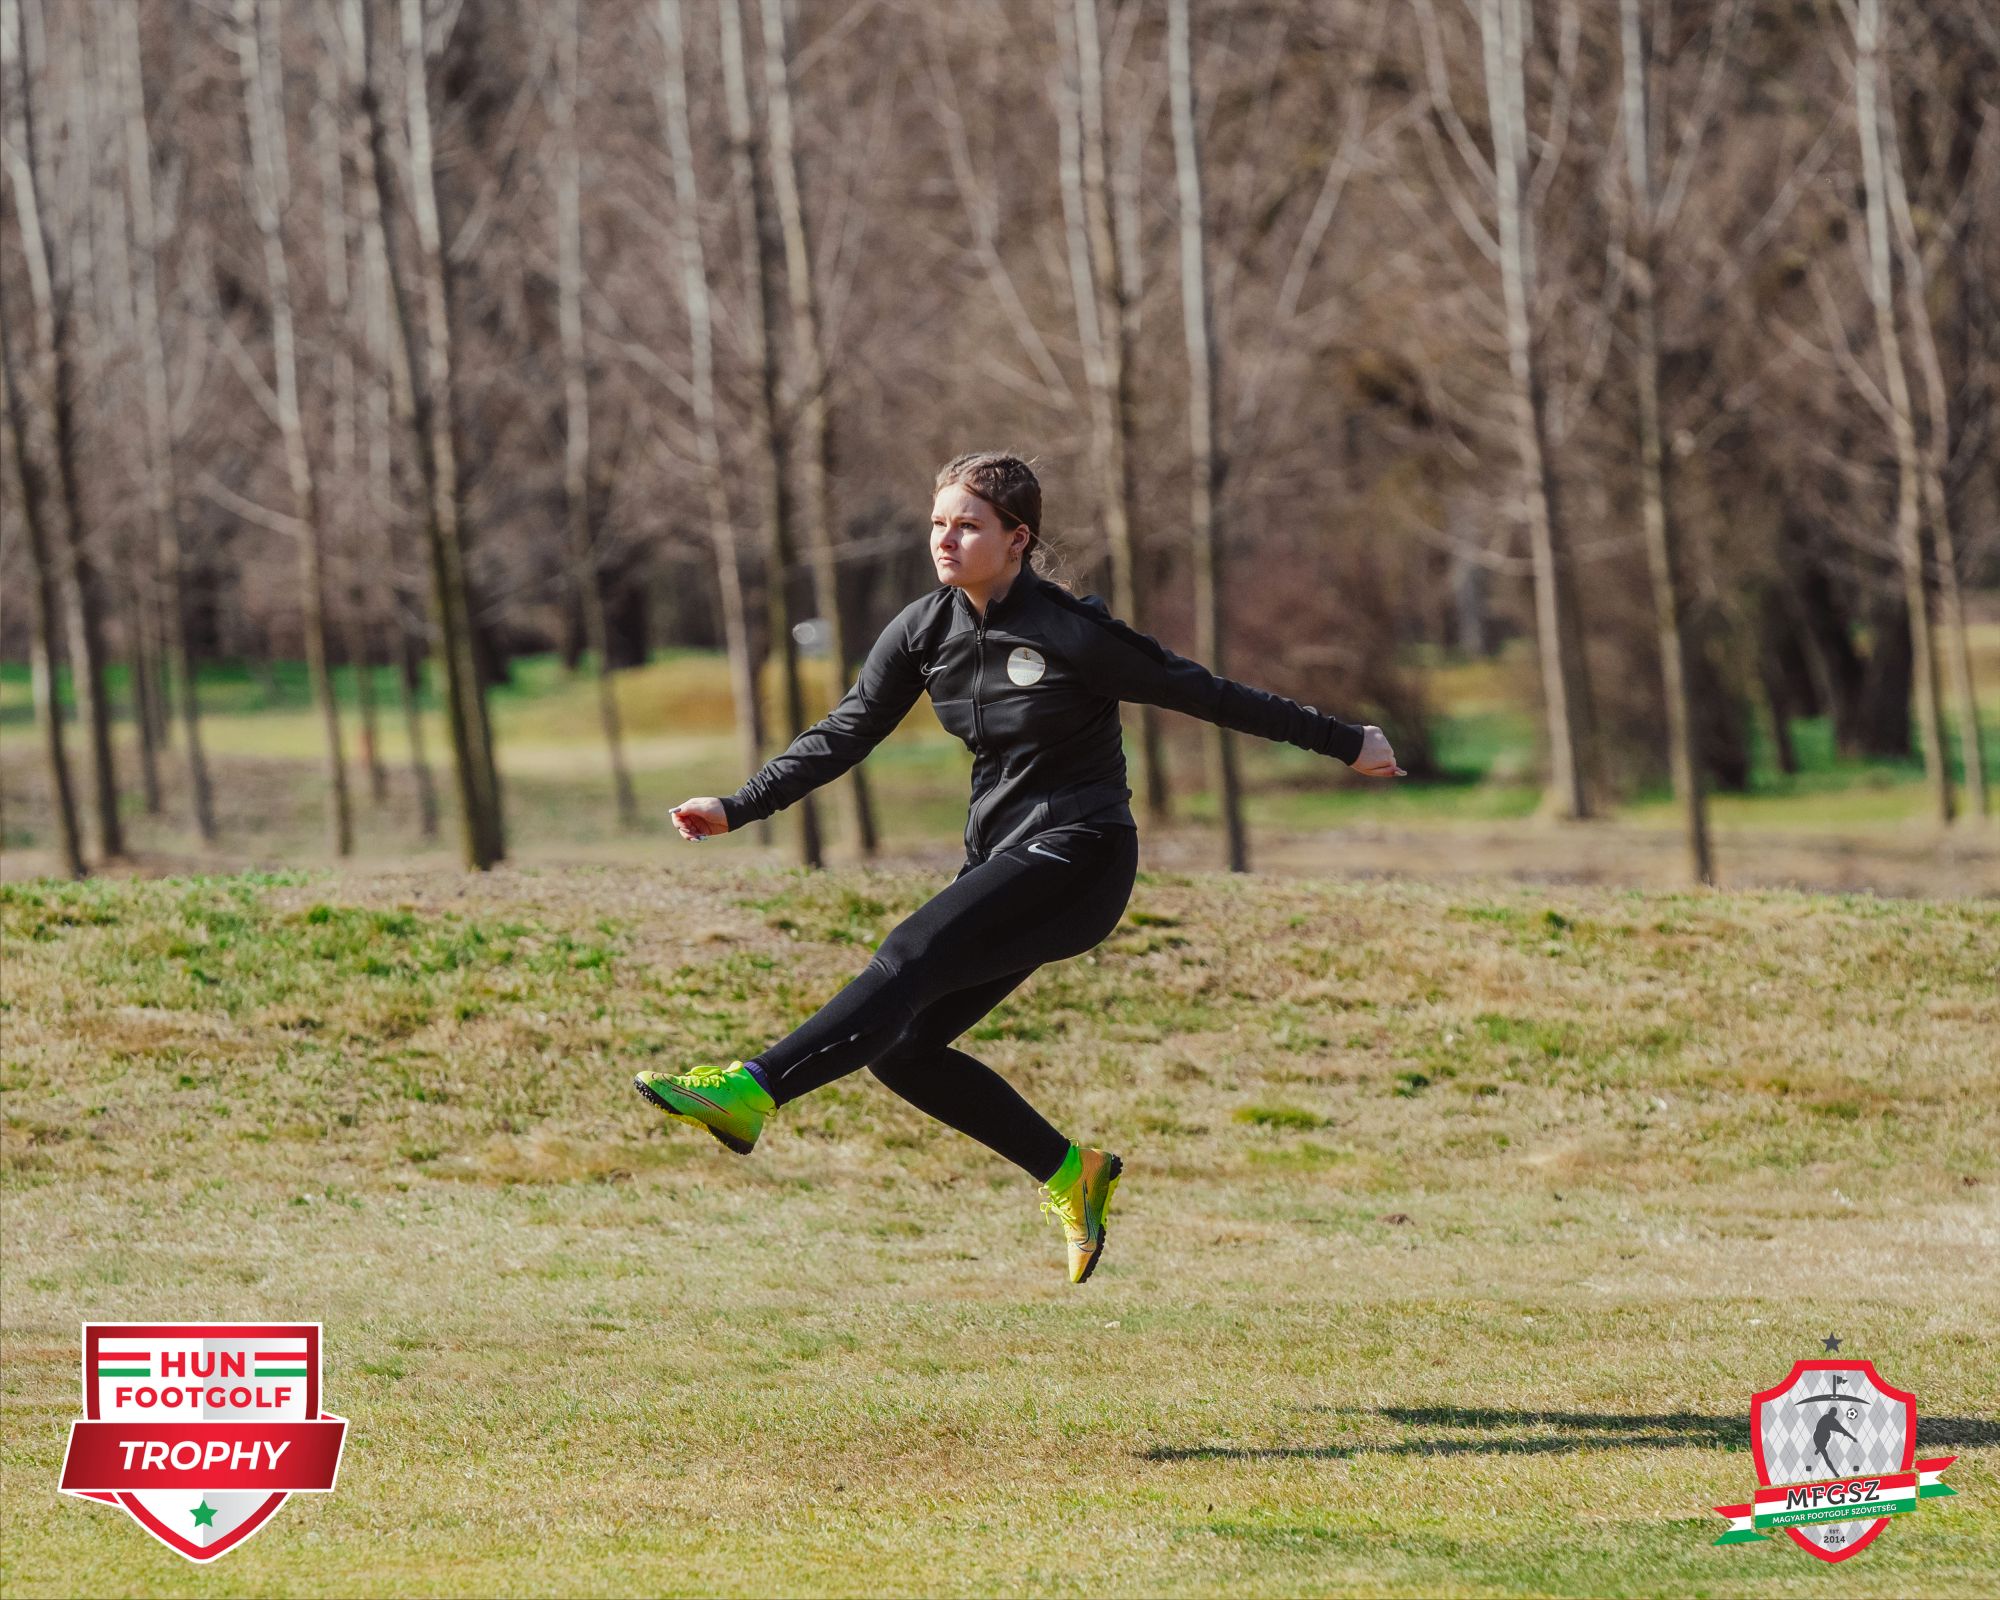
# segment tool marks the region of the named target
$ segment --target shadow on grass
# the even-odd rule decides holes
[[[1308,1459],[1344,1460],[1359,1456],[1535,1455],[1584,1451],[1689,1448],[1746,1450],[1750,1441],[1747,1415],[1720,1417],[1681,1412],[1628,1414],[1443,1407],[1391,1407],[1360,1409],[1320,1407],[1339,1416],[1384,1419],[1416,1430],[1488,1431],[1488,1437],[1407,1437],[1392,1444],[1329,1444],[1261,1447],[1217,1445],[1151,1447],[1136,1453],[1148,1461]],[[2000,1420],[1919,1415],[1918,1446],[1923,1449],[2000,1446]],[[1535,1437],[1518,1437],[1505,1430],[1544,1429]]]

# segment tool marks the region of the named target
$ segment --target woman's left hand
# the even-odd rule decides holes
[[[1374,777],[1407,776],[1406,771],[1397,764],[1391,745],[1378,725],[1364,725],[1364,738],[1361,750],[1351,766],[1354,771],[1364,776]]]

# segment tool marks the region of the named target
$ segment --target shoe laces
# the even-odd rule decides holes
[[[1040,1212],[1051,1217],[1061,1225],[1067,1234],[1081,1238],[1087,1231],[1084,1217],[1083,1184],[1080,1179],[1070,1187],[1060,1191],[1044,1188],[1045,1196],[1040,1203]]]
[[[713,1063],[693,1066],[686,1072],[680,1075],[678,1081],[697,1087],[720,1086],[726,1077],[725,1069]]]

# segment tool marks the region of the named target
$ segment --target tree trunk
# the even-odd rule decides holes
[[[142,803],[147,816],[160,816],[163,810],[156,742],[157,719],[154,704],[153,664],[146,597],[134,574],[121,570],[119,588],[131,670],[133,724],[139,745]]]
[[[1222,609],[1218,502],[1223,473],[1216,423],[1217,362],[1206,268],[1201,166],[1196,127],[1189,0],[1167,0],[1167,44],[1177,181],[1183,317],[1190,376],[1188,416],[1191,454],[1191,518],[1197,654],[1218,677],[1226,674]],[[1249,863],[1232,731],[1212,722],[1205,726],[1211,769],[1226,833],[1229,870],[1246,872]]]
[[[126,855],[112,742],[103,627],[103,591],[93,560],[79,476],[75,356],[71,310],[74,282],[65,253],[57,250],[44,197],[48,185],[39,138],[36,85],[41,55],[39,29],[26,29],[18,0],[0,0],[0,23],[22,76],[18,104],[23,149],[10,164],[35,317],[38,382],[52,424],[54,465],[63,513],[61,530],[49,522],[49,552],[62,586],[71,670],[91,756],[94,811],[101,860]]]
[[[351,290],[349,220],[342,149],[340,66],[331,50],[322,52],[317,63],[318,100],[312,115],[320,175],[324,278],[329,322],[333,325],[331,417],[333,488],[329,523],[342,531],[350,572],[341,590],[340,618],[346,653],[354,682],[362,756],[372,804],[379,808],[386,798],[386,774],[381,754],[377,710],[369,657],[366,582],[360,535],[367,522],[356,510],[365,486],[356,483],[357,433],[357,378],[352,350],[362,338]]]
[[[338,709],[332,685],[325,611],[325,576],[318,485],[307,444],[300,401],[295,338],[283,225],[290,198],[284,138],[280,43],[267,0],[234,0],[235,46],[240,66],[250,157],[244,176],[246,193],[263,245],[270,314],[277,413],[299,542],[302,622],[311,694],[319,714],[325,746],[329,834],[335,855],[346,858],[353,852],[352,819]]]
[[[125,195],[118,149],[116,44],[103,0],[88,8],[88,40],[81,15],[71,18],[72,49],[81,71],[72,94],[80,103],[78,118],[89,189],[88,223],[97,278],[85,369],[102,372],[133,342],[135,291]],[[109,561],[110,592],[106,599],[120,613],[129,669],[132,722],[138,748],[142,806],[147,816],[159,816],[163,809],[158,753],[159,720],[150,591],[143,573],[120,551]]]
[[[385,231],[382,224],[371,114],[356,118],[348,142],[356,174],[355,205],[361,251],[363,286],[362,338],[371,364],[365,404],[367,500],[357,531],[374,528],[372,568],[379,576],[372,588],[390,628],[389,664],[397,690],[417,797],[421,838],[433,840],[439,832],[439,802],[426,752],[420,695],[425,642],[409,627],[408,616],[423,612],[422,599],[406,594],[400,558],[404,503],[425,498],[420,486],[406,493],[392,436],[392,412],[409,425],[415,411],[406,347],[391,333],[392,307]],[[358,93],[369,80],[368,41],[361,19],[349,5],[342,21],[343,79],[348,91]]]
[[[1959,571],[1953,504],[1944,479],[1951,456],[1951,417],[1946,382],[1928,302],[1926,270],[1909,203],[1893,109],[1881,122],[1887,199],[1897,231],[1898,255],[1903,267],[1904,304],[1918,366],[1924,382],[1928,427],[1921,463],[1921,505],[1932,531],[1943,627],[1943,650],[1950,669],[1967,801],[1967,818],[1983,822],[1989,815],[1983,747]]]
[[[172,694],[163,680],[160,698],[177,700],[182,723],[192,811],[197,833],[204,845],[212,845],[216,837],[212,785],[203,743],[198,695],[188,641],[184,545],[177,496],[167,358],[160,308],[159,275],[160,230],[153,190],[152,145],[145,113],[137,6],[117,3],[108,8],[119,31],[117,65],[124,111],[127,193],[134,233],[135,317],[144,404],[147,506],[154,537],[154,565],[160,592],[159,616],[166,667],[178,689]]]
[[[1515,439],[1521,467],[1523,509],[1531,548],[1538,641],[1550,760],[1546,805],[1556,815],[1575,821],[1595,812],[1582,735],[1586,716],[1581,645],[1572,597],[1573,584],[1549,447],[1540,343],[1534,327],[1535,251],[1532,221],[1523,191],[1527,141],[1520,0],[1479,0],[1478,15],[1490,122],[1493,129],[1493,165]]]
[[[599,717],[612,774],[617,827],[632,831],[638,824],[637,803],[624,755],[593,526],[590,483],[589,385],[582,310],[581,155],[576,130],[581,23],[579,0],[564,0],[557,45],[558,67],[553,115],[559,148],[556,174],[560,337],[565,416],[564,486],[574,588],[587,645],[594,657]]]
[[[1868,290],[1876,324],[1898,466],[1895,542],[1902,573],[1916,696],[1916,716],[1926,775],[1940,823],[1950,824],[1954,807],[1952,786],[1943,751],[1937,689],[1937,665],[1921,545],[1920,508],[1921,477],[1911,401],[1894,306],[1882,141],[1877,107],[1881,0],[1859,0],[1856,18],[1855,86],[1857,123],[1862,152],[1869,259]]]
[[[4,383],[6,417],[28,540],[32,607],[31,676],[36,721],[43,743],[57,834],[57,853],[64,872],[75,880],[86,876],[60,706],[57,700],[52,651],[58,612],[58,585],[48,528],[45,482],[29,439],[26,406],[15,371],[8,314],[0,310],[0,383]]]
[[[674,176],[676,206],[674,222],[690,328],[692,405],[711,543],[714,551],[741,758],[747,773],[757,770],[762,748],[763,713],[751,650],[742,555],[727,497],[717,416],[711,300],[699,223],[700,200],[689,119],[682,0],[659,0],[658,22],[665,56],[661,87],[663,123]]]
[[[762,0],[767,123],[770,131],[768,157],[782,238],[797,372],[795,416],[801,433],[797,457],[804,481],[803,510],[817,608],[827,627],[827,648],[836,699],[850,680],[850,655],[840,596],[831,512],[832,430],[828,399],[828,378],[801,187],[802,179],[794,130],[790,58],[783,0]],[[856,764],[846,776],[853,797],[857,852],[864,860],[874,855],[877,841],[870,790],[864,765]]]
[[[367,0],[345,0],[350,51],[358,51],[355,74],[367,132],[382,259],[401,340],[411,428],[425,491],[427,543],[431,566],[433,623],[441,656],[461,818],[463,855],[468,868],[486,870],[503,858],[504,846],[498,789],[484,709],[484,688],[477,672],[463,562],[446,287],[434,183],[421,0],[400,0],[402,39],[408,83],[409,175],[423,284],[425,328],[421,337],[396,246],[394,202],[383,117],[374,81]]]
[[[1655,628],[1662,668],[1672,782],[1683,813],[1690,872],[1698,883],[1714,884],[1715,876],[1709,841],[1702,766],[1695,756],[1692,709],[1685,663],[1678,532],[1670,502],[1659,365],[1659,320],[1656,294],[1657,200],[1652,177],[1648,91],[1652,40],[1642,26],[1638,0],[1619,0],[1623,65],[1623,106],[1630,199],[1627,235],[1627,266],[1633,306],[1640,449],[1640,506],[1654,602]]]
[[[1075,70],[1074,107],[1064,107],[1062,123],[1064,206],[1079,327],[1093,407],[1092,461],[1110,566],[1111,605],[1116,614],[1143,628],[1145,611],[1132,532],[1133,483],[1131,466],[1134,425],[1130,375],[1136,334],[1136,309],[1126,291],[1128,278],[1111,204],[1104,70],[1097,0],[1053,0],[1065,65]],[[1145,704],[1126,705],[1120,711],[1129,726],[1136,726],[1140,755],[1142,804],[1150,821],[1161,824],[1171,821],[1171,788],[1167,780],[1160,708]]]
[[[768,551],[766,587],[770,641],[779,653],[788,742],[807,726],[795,639],[792,634],[788,582],[792,558],[792,508],[788,464],[790,427],[779,414],[777,360],[772,330],[778,316],[778,271],[765,197],[757,166],[757,142],[750,98],[739,0],[726,0],[721,9],[723,63],[738,217],[746,268],[754,288],[746,297],[746,340],[757,377],[755,431],[770,468],[765,514]],[[824,865],[816,799],[809,793],[793,809],[799,813],[801,864],[814,868]]]

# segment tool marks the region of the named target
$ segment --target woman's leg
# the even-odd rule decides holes
[[[1054,1176],[1067,1156],[1069,1141],[1001,1075],[976,1058],[949,1045],[1030,975],[1030,968],[945,996],[926,1007],[898,1040],[870,1064],[871,1072],[892,1090],[934,1118],[983,1143],[1043,1183]]]
[[[1048,835],[998,852],[954,880],[890,932],[864,970],[799,1028],[745,1063],[780,1106],[861,1067],[888,1051],[924,1009],[943,997],[1088,950],[1111,932],[1129,899],[1137,863],[1136,830],[1113,827]]]

